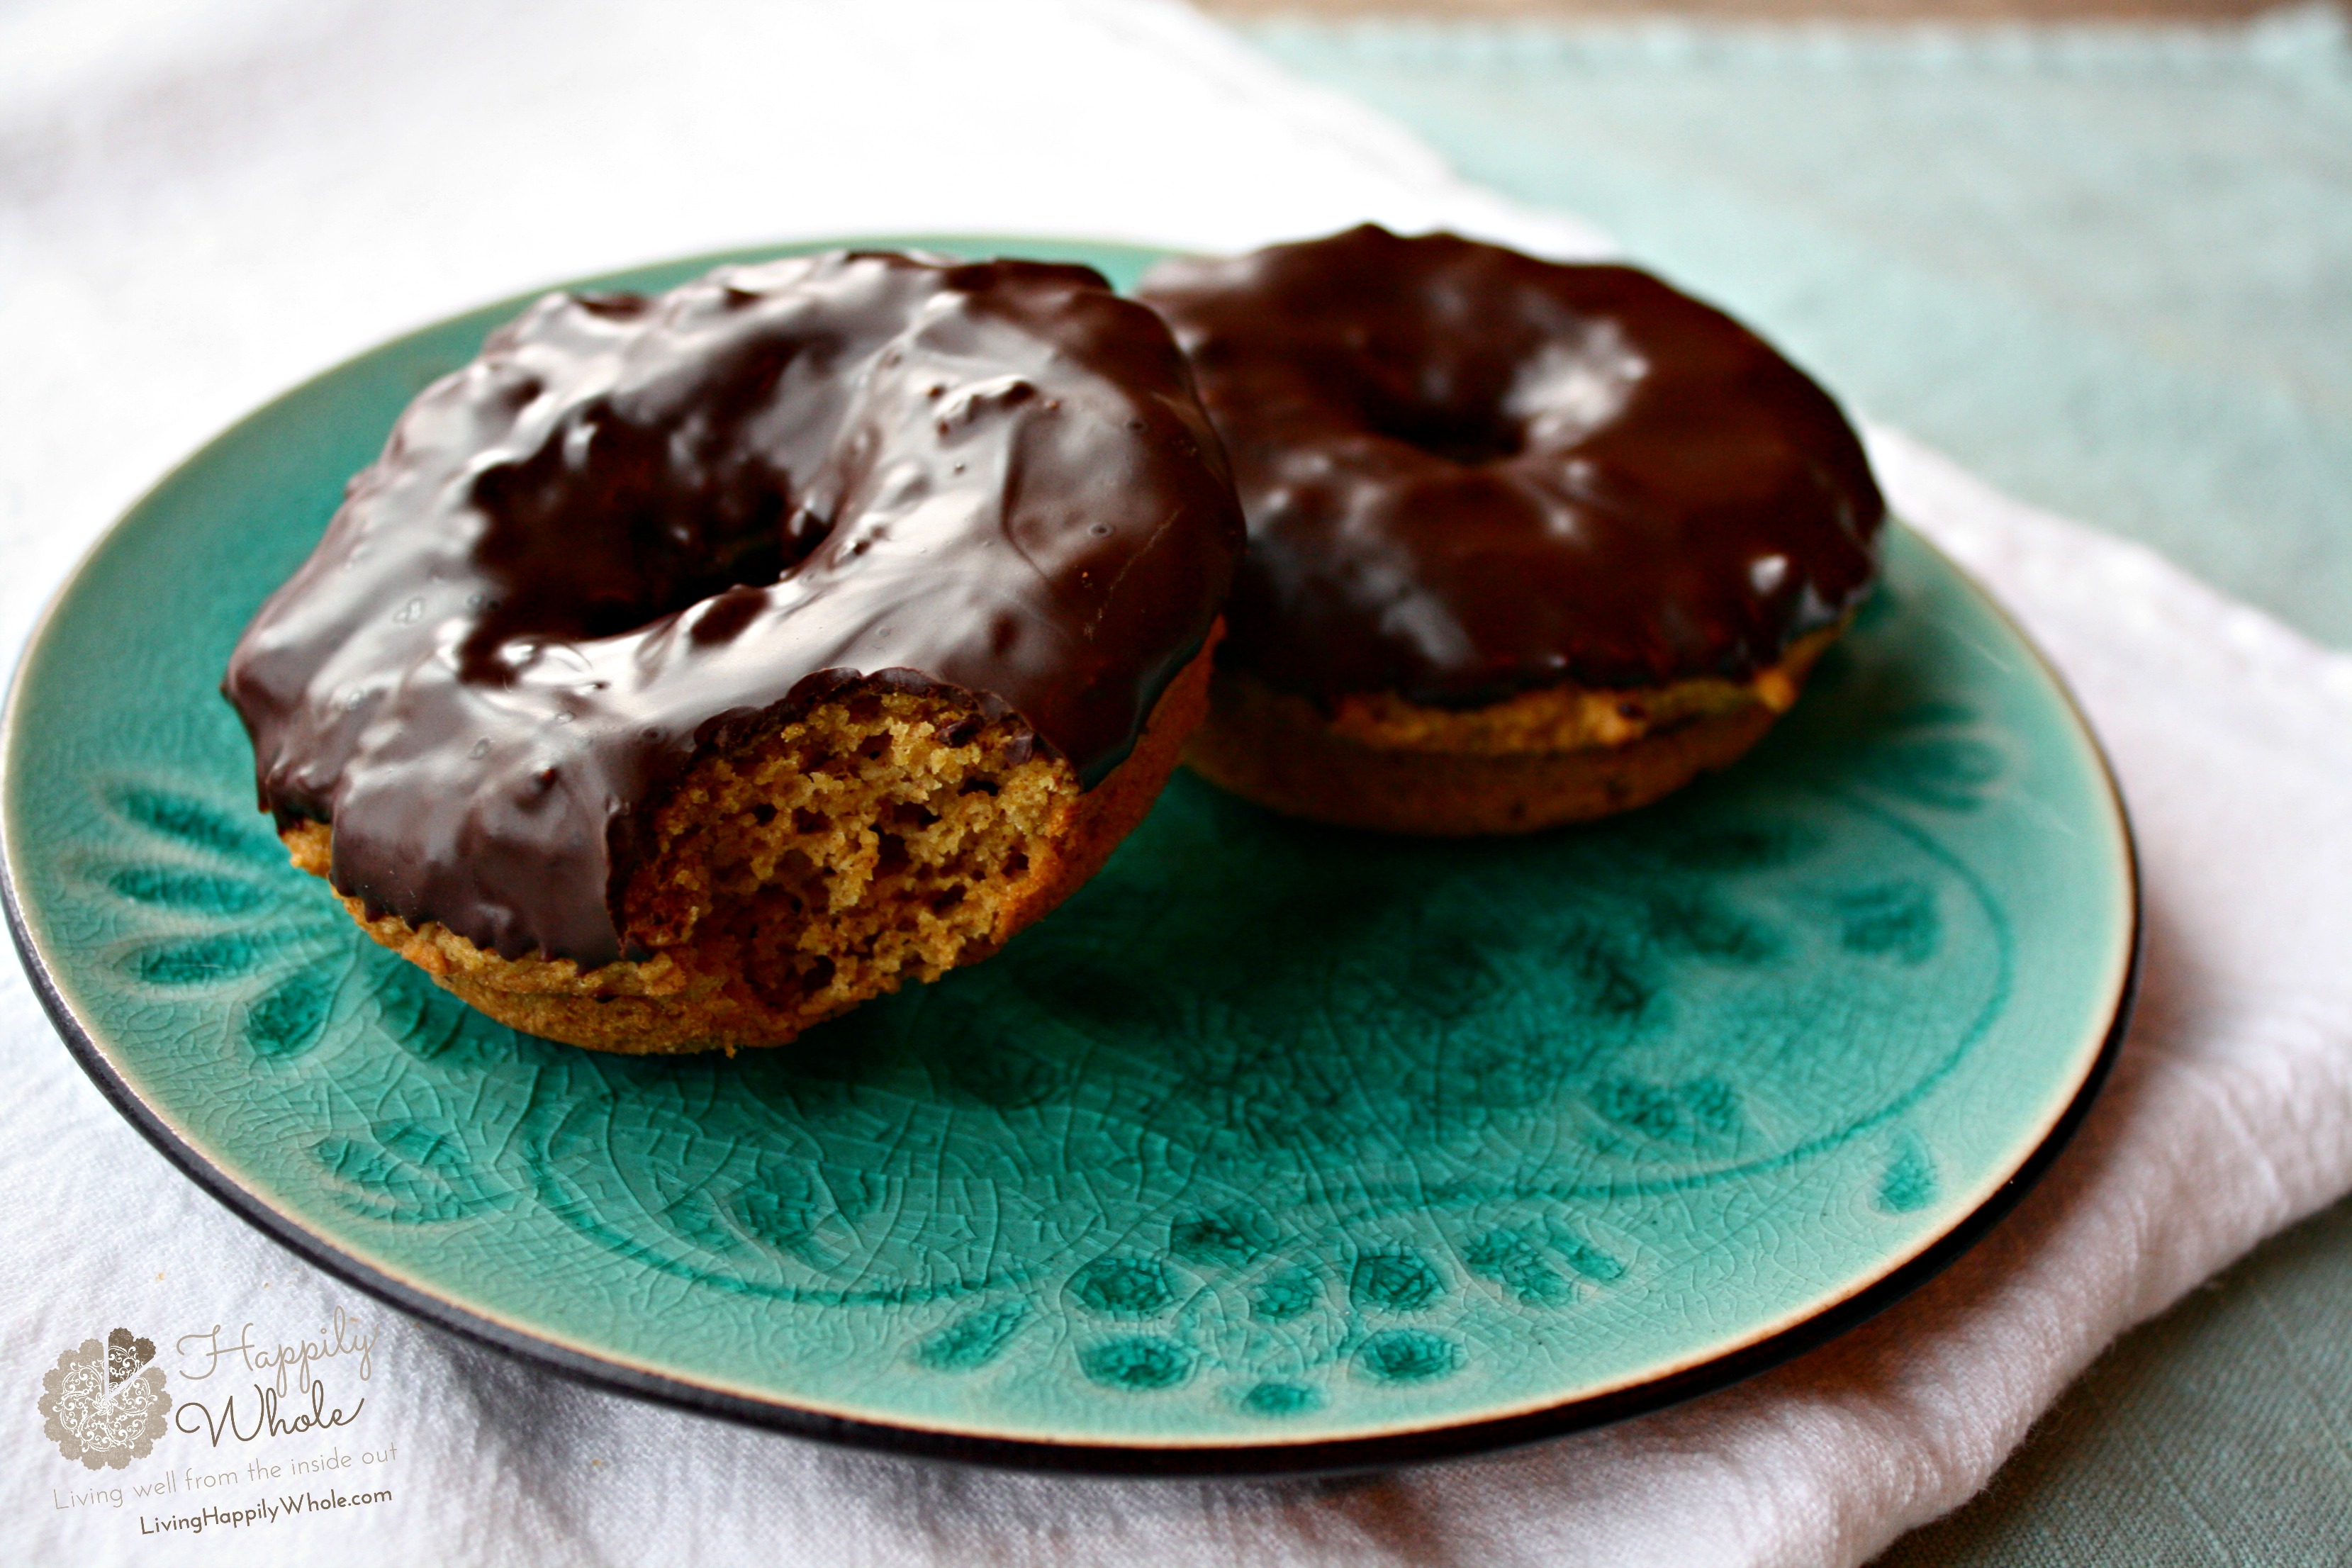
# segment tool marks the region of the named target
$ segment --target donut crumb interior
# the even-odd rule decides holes
[[[992,941],[1006,910],[1049,857],[1049,839],[1081,792],[1067,762],[1040,752],[1025,726],[935,695],[869,690],[817,708],[740,750],[704,757],[654,816],[655,849],[625,896],[624,926],[628,940],[695,969],[736,976],[740,990],[726,1005],[797,1030],[912,978],[932,980]]]
[[[653,817],[654,847],[623,897],[623,932],[635,957],[583,972],[570,959],[504,958],[434,922],[418,928],[343,899],[368,932],[481,1011],[526,1031],[613,1051],[664,1053],[776,1044],[868,998],[985,956],[1051,901],[1055,886],[1092,868],[1074,865],[1068,838],[1085,793],[1067,762],[1044,750],[1018,719],[989,718],[962,698],[869,688],[827,701],[740,746],[699,757]],[[296,865],[325,877],[332,856],[328,825],[304,821],[285,834]],[[1133,804],[1139,817],[1156,784]]]

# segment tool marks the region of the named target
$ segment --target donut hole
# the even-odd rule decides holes
[[[655,849],[624,897],[625,936],[634,946],[676,965],[689,986],[721,985],[746,1028],[795,1031],[911,979],[929,980],[987,949],[1009,902],[1020,899],[1081,794],[1074,769],[1043,752],[1020,721],[988,718],[960,696],[867,688],[835,699],[749,742],[700,759],[654,816]]]
[[[793,498],[785,477],[756,462],[725,466],[691,488],[675,483],[669,436],[600,401],[591,401],[568,414],[532,455],[480,468],[469,480],[471,502],[490,522],[475,552],[474,565],[499,586],[467,641],[478,660],[517,638],[595,639],[631,634],[662,618],[717,600],[695,622],[698,641],[726,640],[760,607],[754,595],[730,601],[730,590],[771,586],[819,547],[831,522]]]
[[[1515,458],[1527,449],[1525,425],[1496,407],[1377,395],[1368,400],[1363,422],[1377,434],[1462,467],[1479,467]]]

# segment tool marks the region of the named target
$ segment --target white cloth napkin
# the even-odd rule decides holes
[[[1873,451],[1897,505],[1994,587],[2066,672],[2113,752],[2141,836],[2150,935],[2142,1009],[2115,1079],[2075,1145],[2026,1205],[1946,1277],[1874,1323],[1778,1373],[1655,1417],[1510,1455],[1353,1482],[1272,1485],[1081,1481],[986,1473],[841,1451],[691,1417],[568,1384],[410,1321],[297,1261],[199,1194],[108,1109],[60,1047],[12,961],[0,965],[0,1557],[12,1562],[449,1563],[1852,1563],[1969,1496],[2099,1347],[2273,1231],[2352,1185],[2352,664],[2198,586],[2149,554],[2011,503],[1898,436],[1877,432]],[[1408,229],[1446,224],[1563,256],[1593,251],[1600,237],[1459,185],[1412,141],[1348,104],[1290,82],[1190,14],[1162,4],[926,0],[863,5],[422,0],[17,0],[0,31],[0,646],[16,647],[79,551],[168,464],[256,401],[402,327],[537,282],[656,257],[793,237],[898,231],[1095,234],[1230,248],[1374,217]],[[175,1434],[128,1470],[90,1474],[46,1440],[34,1403],[58,1352],[122,1322],[156,1339],[178,1398],[213,1401],[262,1372],[194,1379],[184,1336],[219,1325],[264,1345],[320,1334],[340,1306],[373,1350],[320,1365],[339,1401],[368,1401],[347,1428],[237,1443]],[[152,1534],[155,1521],[281,1496],[247,1468],[341,1453],[353,1462],[306,1483],[394,1496],[346,1512]]]

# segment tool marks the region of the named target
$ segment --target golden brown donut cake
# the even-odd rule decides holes
[[[1219,616],[1243,542],[1243,523],[1220,450],[1166,327],[1086,268],[866,253],[726,268],[660,297],[552,295],[491,338],[478,361],[427,389],[402,416],[381,459],[357,478],[316,552],[247,628],[224,683],[254,740],[260,792],[298,864],[328,879],[363,928],[480,1010],[530,1032],[605,1050],[673,1052],[777,1044],[866,998],[988,955],[1085,881],[1149,808],[1204,710]]]
[[[342,901],[367,931],[485,1014],[532,1034],[627,1054],[775,1045],[870,996],[988,956],[1088,879],[1153,803],[1205,710],[1211,656],[1204,650],[1162,694],[1133,752],[1094,789],[1083,789],[1066,760],[1043,752],[1025,726],[953,698],[867,687],[696,763],[655,815],[652,858],[635,871],[624,900],[624,931],[644,957],[583,969],[574,960],[499,956],[436,921],[418,928],[347,895]],[[303,819],[284,832],[295,864],[323,878],[331,874],[331,828]]]
[[[1187,757],[1211,781],[1278,811],[1359,827],[1448,836],[1526,831],[1634,808],[1742,755],[1790,705],[1872,581],[1885,508],[1855,433],[1826,393],[1731,318],[1629,267],[1559,265],[1444,234],[1407,239],[1368,226],[1235,259],[1164,262],[1139,291],[1174,327],[1233,464],[1251,533],[1213,685],[1213,707]]]

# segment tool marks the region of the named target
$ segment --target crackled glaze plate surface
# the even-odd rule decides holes
[[[1402,843],[1281,822],[1181,775],[1097,880],[993,960],[823,1027],[793,1047],[728,1060],[630,1061],[533,1039],[478,1016],[362,938],[318,882],[291,869],[253,805],[248,750],[215,683],[243,622],[302,557],[404,404],[516,309],[512,300],[419,332],[327,374],[230,429],[131,510],[63,591],[17,674],[5,738],[5,846],[12,922],[63,1034],[123,1112],[230,1206],[309,1257],[425,1316],[618,1388],[817,1435],[988,1460],[1109,1469],[1273,1471],[1385,1464],[1558,1432],[1654,1406],[1771,1363],[1894,1299],[1982,1231],[2050,1157],[2089,1100],[2127,1005],[2137,909],[2127,831],[2095,745],[2042,663],[1975,588],[1907,531],[1892,531],[1885,584],[1793,715],[1737,770],[1629,820],[1506,843]],[[1084,258],[1130,282],[1150,255],[1114,247],[946,238],[937,248]],[[597,282],[663,288],[711,264],[704,258]]]

